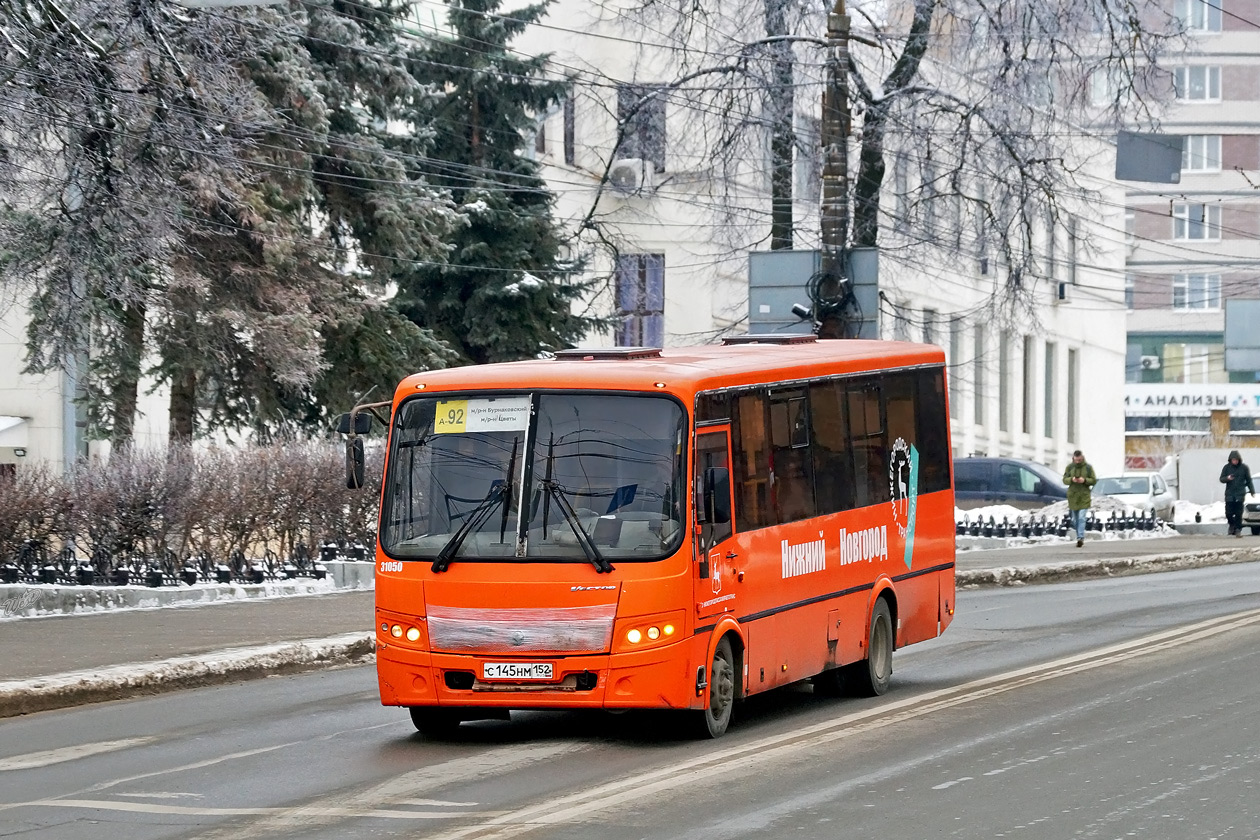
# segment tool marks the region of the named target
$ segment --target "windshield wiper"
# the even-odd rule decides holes
[[[479,527],[484,522],[500,503],[504,503],[508,494],[509,482],[497,480],[487,494],[467,516],[463,524],[442,547],[432,565],[431,570],[436,573],[446,571],[451,561],[459,550],[468,534]]]
[[[540,483],[550,497],[554,498],[562,513],[574,532],[579,544],[587,558],[599,573],[611,573],[615,568],[601,554],[596,546],[582,526],[579,518],[557,481],[549,478],[543,478]]]

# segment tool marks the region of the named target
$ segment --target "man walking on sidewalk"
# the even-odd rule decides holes
[[[1073,454],[1072,460],[1064,472],[1063,481],[1068,486],[1067,499],[1071,519],[1076,531],[1078,548],[1083,547],[1087,512],[1091,506],[1091,489],[1097,481],[1094,469],[1085,460],[1082,452],[1078,449]]]
[[[1249,467],[1243,463],[1240,454],[1236,449],[1229,453],[1228,463],[1222,469],[1220,480],[1225,486],[1225,510],[1230,535],[1242,537],[1242,524],[1241,520],[1244,501],[1247,494],[1255,494]]]

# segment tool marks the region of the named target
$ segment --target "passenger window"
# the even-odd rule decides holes
[[[880,383],[876,380],[850,382],[847,389],[847,410],[852,436],[851,440],[854,470],[855,506],[860,507],[886,502],[890,500],[888,454],[881,409]]]
[[[733,461],[736,516],[741,529],[754,529],[774,524],[771,503],[769,437],[767,433],[765,395],[760,391],[742,393],[735,398],[732,416]]]
[[[782,523],[815,516],[813,468],[808,449],[809,431],[804,391],[796,390],[791,392],[770,394],[773,481],[772,492],[777,522]]]
[[[819,513],[824,514],[852,509],[855,505],[852,463],[847,420],[844,411],[844,386],[839,382],[833,381],[813,385],[809,392],[810,411],[809,415],[812,443],[811,449],[817,508]]]

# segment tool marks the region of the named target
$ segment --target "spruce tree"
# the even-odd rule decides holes
[[[574,279],[579,266],[564,249],[562,232],[553,216],[554,201],[527,150],[538,118],[566,98],[570,89],[568,81],[547,76],[548,56],[521,57],[509,45],[528,25],[541,19],[549,3],[535,4],[502,16],[498,0],[449,0],[450,37],[419,42],[410,53],[412,75],[430,82],[442,97],[423,102],[412,113],[411,122],[433,132],[432,163],[425,168],[432,183],[448,189],[464,222],[452,235],[446,264],[416,265],[400,279],[399,306],[403,313],[453,346],[468,362],[485,363],[534,357],[543,352],[573,345],[595,322],[572,312],[572,303],[584,294],[585,284]]]

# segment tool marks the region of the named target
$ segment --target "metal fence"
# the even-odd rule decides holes
[[[1047,536],[1066,537],[1069,533],[1076,534],[1069,515],[1049,517],[1045,514],[1039,515],[1017,516],[1013,522],[1005,515],[1000,522],[992,515],[987,518],[980,516],[973,519],[965,513],[956,523],[956,534],[960,536],[983,537],[1021,537],[1025,538]],[[1099,516],[1091,511],[1086,522],[1086,530],[1096,532],[1128,532],[1161,530],[1166,525],[1152,513],[1144,514],[1111,512],[1109,516]]]
[[[53,550],[40,541],[27,539],[9,560],[0,565],[0,584],[51,584],[77,586],[140,585],[153,587],[205,584],[247,583],[260,584],[269,581],[301,579],[324,579],[327,575],[326,563],[350,560],[362,561],[371,558],[371,550],[360,542],[342,539],[323,542],[314,554],[300,541],[285,558],[266,550],[261,557],[248,557],[238,549],[225,557],[215,558],[205,553],[196,556],[178,557],[172,552],[156,557],[129,552],[106,552],[100,549],[85,557],[71,547]]]

